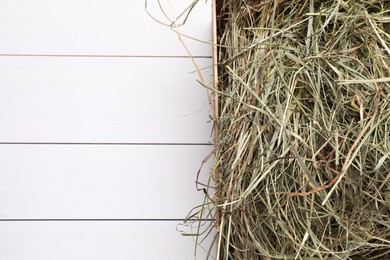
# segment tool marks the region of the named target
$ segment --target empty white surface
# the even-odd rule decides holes
[[[178,39],[177,35],[168,27],[164,27],[156,22],[145,12],[145,0],[38,0],[34,1],[18,0],[0,0],[0,54],[40,54],[63,55],[116,55],[179,56],[188,55]],[[211,2],[199,1],[187,22],[179,31],[200,40],[211,42]],[[160,0],[169,19],[165,18],[157,4],[157,0],[148,0],[150,13],[162,22],[170,24],[170,20],[174,20],[175,16],[179,16],[193,0]],[[185,41],[193,55],[210,56],[212,48],[206,44],[187,39]],[[169,8],[169,1],[172,3],[173,9]]]
[[[158,146],[150,145],[146,146],[76,145],[0,145],[0,219],[134,219],[172,219],[185,218],[191,208],[201,203],[204,197],[203,192],[196,191],[195,182],[197,173],[201,162],[212,150],[212,146]],[[211,161],[203,169],[202,178],[207,179]]]
[[[188,260],[194,259],[194,243],[192,237],[182,237],[176,230],[177,222],[84,222],[0,222],[0,260],[84,260],[88,259],[99,260]],[[197,259],[206,260],[206,253],[200,250]],[[206,243],[211,244],[212,236]]]
[[[197,76],[189,58],[167,58],[188,55],[175,33],[152,20],[144,10],[145,0],[0,0],[0,143],[0,204],[0,260],[144,260],[148,259],[187,260],[193,259],[194,243],[191,237],[182,237],[176,230],[176,221],[156,221],[152,219],[183,219],[191,208],[202,202],[204,194],[196,191],[194,182],[202,160],[208,155],[213,147],[201,145],[78,145],[73,143],[206,143],[211,141],[211,124],[207,122],[211,113],[205,90],[196,82]],[[199,1],[186,25],[178,30],[190,36],[211,42],[211,1]],[[194,0],[160,0],[170,20],[182,12]],[[193,56],[212,56],[212,46],[183,38]],[[157,0],[148,0],[148,10],[162,22],[171,23],[162,14],[157,5]],[[212,66],[211,58],[197,59],[201,68]],[[74,144],[4,144],[4,142],[69,143]],[[207,80],[211,79],[212,68],[202,71]],[[150,221],[116,221],[112,219],[150,219]],[[203,180],[208,178],[209,163],[201,174]],[[206,260],[206,254],[199,254],[197,259]],[[67,219],[86,219],[82,221],[60,221]],[[36,219],[32,221],[15,221],[15,219]],[[57,219],[54,221],[35,221],[38,219]],[[106,221],[91,221],[91,219],[106,219]],[[210,238],[204,245],[211,245]],[[175,11],[169,8],[170,1]]]
[[[189,58],[77,58],[40,57],[0,57],[0,142],[118,142],[141,143],[206,143],[211,141],[211,123],[207,123],[212,112],[207,99],[206,90],[196,81],[198,77]],[[211,59],[196,59],[202,69],[210,65]],[[201,71],[207,79],[211,79],[211,68]]]

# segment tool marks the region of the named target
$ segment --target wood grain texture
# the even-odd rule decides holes
[[[131,259],[142,260],[160,259],[165,260],[187,260],[194,259],[194,243],[192,237],[182,237],[176,230],[177,222],[33,222],[0,222],[0,259],[5,260],[71,260],[84,260],[88,259],[99,260],[127,260]],[[196,259],[206,260],[206,253],[200,249]],[[204,244],[211,245],[212,236]]]
[[[0,219],[181,219],[185,218],[191,208],[202,203],[204,196],[203,192],[198,192],[195,185],[196,177],[201,162],[212,150],[212,146],[135,146],[65,145],[0,145],[0,213]],[[211,161],[203,167],[201,176],[202,180],[207,180]]]
[[[135,0],[131,1],[123,0],[39,0],[35,1],[15,0],[0,0],[0,54],[39,54],[62,55],[98,55],[179,56],[188,55],[178,39],[177,35],[168,27],[164,27],[152,19],[145,10],[145,0]],[[201,0],[192,12],[191,17],[186,24],[179,28],[180,32],[197,39],[211,43],[212,34],[211,11],[211,0],[206,4]],[[159,7],[156,0],[148,0],[148,10],[157,20],[170,25],[194,0],[169,0],[173,3],[171,8],[168,1],[160,1],[163,5],[163,9],[167,16],[165,17]],[[185,39],[186,44],[194,56],[212,56],[212,50],[211,45],[202,43],[193,40]],[[180,18],[179,23],[184,21]]]
[[[212,141],[209,115],[213,113],[208,102],[206,90],[197,82],[197,75],[190,59],[172,58],[168,59],[154,58],[75,58],[41,57],[0,57],[0,123],[0,142],[118,142],[141,143],[205,143]],[[211,59],[197,59],[201,69],[210,66]],[[202,71],[206,78],[211,79],[212,69],[208,68]]]

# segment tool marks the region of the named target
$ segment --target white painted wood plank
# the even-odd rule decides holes
[[[0,138],[0,142],[119,142],[142,143],[203,143],[211,141],[211,123],[207,123],[212,112],[207,99],[206,90],[196,81],[198,77],[189,58],[77,58],[31,57],[0,57]],[[200,67],[210,66],[212,59],[197,59]],[[206,78],[211,78],[211,68],[203,71]]]
[[[202,161],[212,150],[211,146],[161,146],[148,145],[144,146],[98,145],[0,145],[0,219],[180,219],[185,218],[190,209],[197,205],[202,203],[204,195],[196,190],[195,183],[196,175]],[[202,178],[207,180],[211,161],[203,169]]]
[[[178,56],[187,55],[176,34],[168,27],[164,27],[157,23],[145,12],[145,0],[38,0],[34,1],[18,0],[0,0],[0,54],[37,54],[72,55],[149,55]],[[211,42],[211,2],[200,1],[193,11],[190,20],[179,30],[183,33],[200,40]],[[171,0],[174,12],[168,5],[169,0],[162,0],[166,14],[172,20],[182,12],[194,0]],[[186,42],[193,55],[211,56],[212,50],[210,45],[187,39]],[[148,9],[154,17],[166,23],[171,23],[158,8],[157,0],[148,0],[149,5]]]
[[[187,260],[194,259],[194,243],[192,237],[183,237],[175,230],[177,223],[173,222],[0,222],[0,259],[5,260],[54,260],[107,260],[111,259],[120,260],[149,260],[153,259],[172,260]],[[207,253],[200,251],[196,259],[206,260]],[[211,236],[205,244],[211,244]]]

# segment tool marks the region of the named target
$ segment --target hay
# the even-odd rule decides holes
[[[218,114],[214,124],[219,133],[216,137],[215,167],[213,173],[216,191],[208,190],[209,201],[217,210],[217,259],[390,259],[390,27],[390,2],[385,0],[301,0],[283,1],[227,0],[219,2],[218,28],[219,40],[219,83],[216,89],[209,86],[218,96]]]

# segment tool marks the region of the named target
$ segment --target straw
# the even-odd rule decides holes
[[[204,210],[209,211],[211,204],[217,211],[217,259],[390,259],[390,11],[390,1],[381,0],[298,0],[284,1],[226,0],[218,2],[218,83],[217,87],[201,84],[218,95],[218,111],[215,122],[218,132],[216,137],[215,162],[211,178],[215,183],[215,190],[208,187]]]

